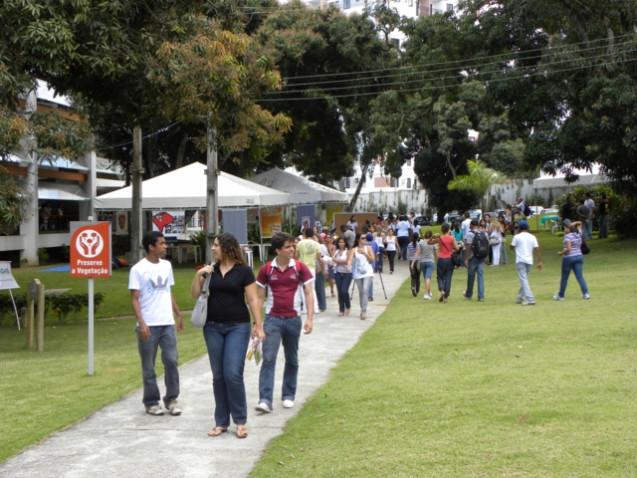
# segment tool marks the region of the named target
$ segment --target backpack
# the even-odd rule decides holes
[[[471,248],[473,256],[477,259],[483,259],[488,256],[489,248],[489,239],[484,231],[475,231],[473,240],[471,244]]]
[[[301,277],[301,261],[295,259],[295,272],[297,280],[298,280],[299,284],[302,284]],[[268,278],[268,282],[269,282],[272,274],[273,267],[272,265],[272,261],[268,261],[265,267],[266,267],[265,271]]]

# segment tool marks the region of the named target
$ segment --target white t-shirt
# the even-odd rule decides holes
[[[389,252],[396,251],[396,236],[392,236],[390,237],[386,236],[385,238],[386,246],[385,250]]]
[[[520,262],[532,265],[533,263],[533,249],[540,246],[535,236],[525,231],[523,231],[515,235],[512,240],[511,245],[515,247],[516,257],[516,263]]]
[[[467,218],[463,220],[461,224],[461,229],[463,233],[463,237],[466,237],[468,232],[470,231],[471,218]]]
[[[153,263],[144,258],[135,264],[131,269],[129,276],[129,290],[136,290],[140,291],[139,299],[142,317],[145,322],[148,326],[153,326],[174,325],[174,320],[172,306],[171,286],[175,285],[171,262],[166,260],[160,259],[158,263]]]
[[[373,277],[374,274],[372,265],[369,263],[367,255],[358,252],[358,250],[354,253],[353,266],[353,279],[360,279],[366,277]]]

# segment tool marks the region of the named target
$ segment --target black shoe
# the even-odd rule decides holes
[[[413,296],[415,297],[417,296],[417,292],[415,286],[411,286],[411,291]]]

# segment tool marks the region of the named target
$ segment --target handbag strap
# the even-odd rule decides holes
[[[211,280],[212,274],[213,273],[209,273],[205,279],[200,292],[200,296],[208,297],[209,293],[209,285]]]

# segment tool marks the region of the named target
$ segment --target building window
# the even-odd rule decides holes
[[[343,9],[347,9],[351,8],[351,0],[343,0]]]
[[[406,187],[407,189],[411,189],[411,178],[407,178],[406,181]]]
[[[452,3],[448,3],[447,2],[446,7],[447,12],[453,12],[454,10],[454,5]]]

